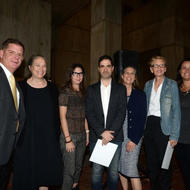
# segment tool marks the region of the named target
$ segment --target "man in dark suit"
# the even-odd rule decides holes
[[[15,81],[13,74],[16,70],[20,66],[23,59],[24,46],[19,40],[15,39],[8,39],[3,42],[0,51],[0,190],[5,190],[9,179],[11,168],[11,159],[14,149],[19,137],[24,124],[25,113],[24,108],[23,99],[21,91],[19,87]]]
[[[110,56],[104,55],[99,58],[98,65],[98,69],[100,76],[100,81],[97,83],[92,85],[87,88],[86,97],[86,115],[90,129],[90,147],[92,151],[98,139],[102,139],[102,144],[105,145],[110,142],[112,142],[118,145],[118,147],[109,167],[107,169],[107,180],[108,190],[117,190],[118,182],[118,167],[121,148],[121,144],[123,140],[123,131],[122,126],[125,118],[126,110],[126,90],[124,86],[115,82],[112,78],[112,74],[114,67]],[[102,190],[102,178],[104,167],[98,164],[93,163],[91,185],[92,190]]]

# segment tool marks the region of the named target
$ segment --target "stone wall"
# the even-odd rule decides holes
[[[97,70],[98,62],[98,58],[103,55],[106,54],[112,56],[117,51],[121,49],[121,0],[97,0],[95,1],[91,1],[91,51],[90,55],[91,59],[90,64],[90,82],[92,83],[97,82],[98,78],[99,80],[99,75]]]
[[[176,71],[179,61],[185,57],[190,55],[190,34],[189,36],[190,28],[190,17],[188,13],[189,11],[190,2],[185,0],[180,1],[176,0],[157,0],[151,2],[132,12],[123,18],[122,43],[123,49],[134,50],[140,53],[140,57],[139,66],[140,70],[139,75],[141,82],[143,83],[151,77],[147,64],[147,60],[153,55],[159,54],[166,57],[168,59],[168,63],[167,76],[168,76],[174,79],[176,78]]]
[[[25,46],[26,51],[25,52],[25,62],[20,69],[16,72],[17,77],[22,78],[26,73],[26,68],[25,66],[28,59],[32,54],[40,54],[44,55],[47,59],[48,65],[48,76],[50,73],[50,67],[51,45],[51,6],[49,3],[42,0],[1,0],[0,5],[0,43],[2,43],[5,39],[10,38],[17,38],[22,41]]]
[[[79,12],[74,15],[63,24],[55,27],[53,27],[52,50],[52,76],[54,81],[59,85],[57,86],[62,86],[65,81],[65,75],[69,66],[73,63],[79,63],[83,65],[85,69],[86,73],[86,84],[87,82],[88,84],[90,75],[89,71],[90,63],[90,6],[89,6],[82,8]]]

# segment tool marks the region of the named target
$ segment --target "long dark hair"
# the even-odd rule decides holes
[[[183,80],[180,73],[181,68],[183,63],[187,61],[190,62],[190,58],[184,58],[179,64],[177,70],[177,75],[176,80],[178,84],[178,85],[180,88],[183,82]]]
[[[64,88],[69,88],[74,91],[76,90],[73,89],[72,82],[72,77],[73,73],[76,68],[81,68],[81,69],[83,73],[83,79],[81,83],[79,85],[79,89],[83,96],[85,94],[85,90],[84,81],[85,72],[84,68],[81,64],[77,63],[75,63],[71,65],[68,69],[66,75],[66,81],[63,87]]]

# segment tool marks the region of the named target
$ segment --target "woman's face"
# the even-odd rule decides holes
[[[29,70],[30,70],[32,74],[32,78],[33,77],[40,79],[44,77],[46,73],[47,70],[47,66],[45,61],[42,57],[38,57],[36,58],[35,58],[32,64],[32,65],[29,66]]]
[[[81,68],[80,67],[76,67],[73,71],[71,78],[72,82],[72,85],[79,85],[83,80],[83,76],[84,74]]]
[[[123,75],[122,73],[123,84],[126,85],[132,85],[135,80],[136,69],[135,71],[135,69],[131,67],[127,67],[124,71]]]
[[[157,59],[153,61],[150,68],[151,72],[156,76],[154,77],[164,77],[164,75],[166,71],[166,67],[165,62],[161,59]]]
[[[190,61],[187,61],[183,62],[181,66],[180,73],[181,76],[184,81],[187,80],[185,81],[190,81]]]

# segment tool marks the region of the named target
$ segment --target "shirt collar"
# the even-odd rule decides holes
[[[0,65],[4,71],[7,78],[10,79],[10,77],[12,74],[0,61]]]
[[[100,82],[101,87],[108,88],[109,87],[110,89],[112,80],[111,78],[109,85],[107,86],[104,85],[101,79]]]

